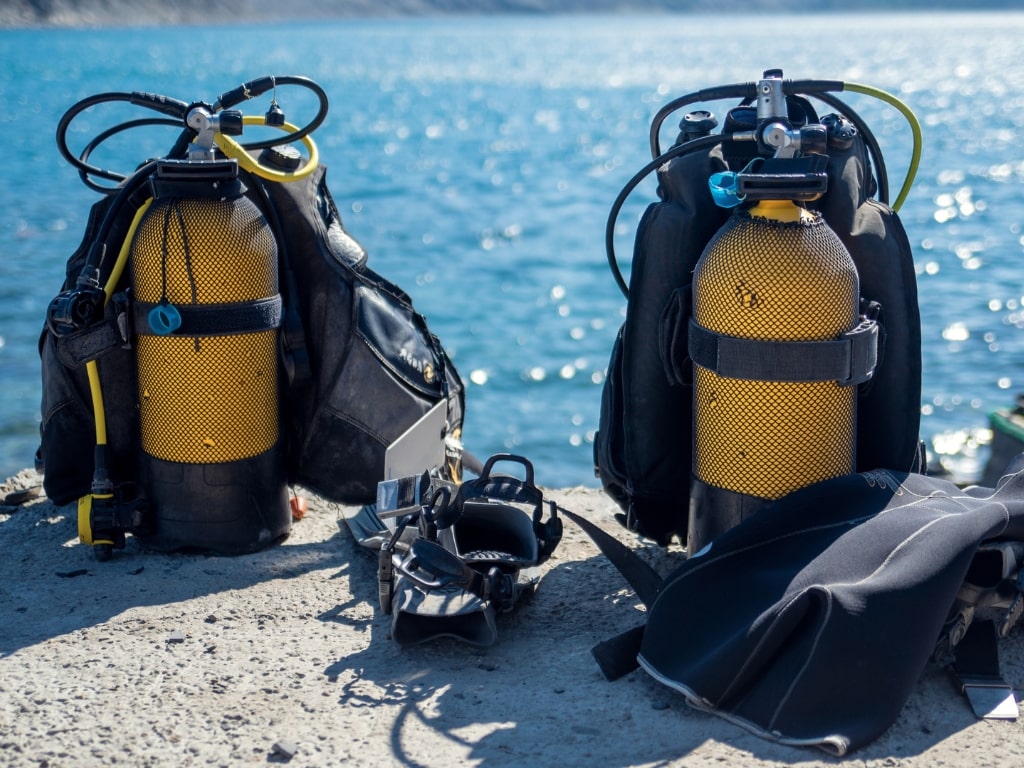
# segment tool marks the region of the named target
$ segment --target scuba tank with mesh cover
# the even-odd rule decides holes
[[[669,102],[655,117],[650,131],[653,160],[632,178],[613,205],[606,235],[610,265],[628,300],[626,320],[612,351],[595,448],[596,471],[607,491],[624,509],[620,520],[630,529],[664,544],[677,534],[692,553],[769,501],[817,480],[880,467],[911,471],[922,465],[918,436],[921,356],[916,287],[909,243],[895,212],[909,189],[916,167],[916,152],[899,200],[889,208],[887,175],[876,140],[858,114],[832,94],[846,89],[879,97],[906,114],[918,142],[920,131],[913,116],[900,101],[875,89],[839,81],[783,81],[781,71],[768,71],[760,81],[705,89]],[[641,180],[657,170],[661,201],[649,206],[639,225],[628,287],[615,262],[612,233],[619,208]],[[717,119],[706,110],[684,116],[675,146],[662,154],[659,133],[665,118],[691,103],[739,97],[716,135]],[[819,118],[810,99],[813,95],[837,111]]]
[[[435,407],[444,411],[444,429],[435,437],[444,466],[431,468],[454,480],[460,471],[463,385],[441,346],[405,293],[366,267],[366,253],[343,228],[311,135],[327,115],[327,94],[307,77],[261,77],[221,95],[213,104],[187,103],[156,94],[111,92],[84,99],[67,111],[58,127],[58,146],[89,186],[105,195],[93,208],[82,244],[69,260],[64,289],[51,303],[40,342],[43,379],[40,463],[46,492],[56,504],[78,500],[79,537],[104,560],[132,534],[153,550],[197,549],[229,554],[258,550],[288,534],[292,520],[289,485],[299,483],[333,500],[350,503],[371,501],[383,476],[386,448]],[[89,157],[103,141],[125,130],[152,125],[177,126],[180,136],[168,154],[125,175],[97,167]],[[70,124],[82,112],[105,102],[126,102],[166,116],[128,121],[100,133],[76,157],[66,144]],[[287,122],[277,100],[278,86],[298,86],[314,93],[320,105],[314,118],[302,128]],[[270,92],[274,98],[265,116],[246,116],[232,106]],[[270,127],[273,138],[240,144],[234,140],[249,125]]]
[[[174,549],[200,541],[219,551],[255,549],[286,534],[291,522],[279,412],[281,384],[277,358],[282,304],[278,282],[278,253],[273,231],[253,202],[245,197],[236,159],[215,159],[211,146],[204,147],[200,138],[190,146],[190,159],[161,161],[152,180],[153,201],[136,230],[129,255],[137,369],[140,430],[140,471],[144,494],[153,508],[155,533],[147,537],[149,545]],[[207,118],[201,110],[192,120]]]

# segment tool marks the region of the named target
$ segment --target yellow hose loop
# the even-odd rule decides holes
[[[902,186],[899,194],[892,206],[893,211],[898,211],[909,193],[917,172],[921,157],[923,140],[921,126],[916,116],[905,103],[893,95],[874,87],[856,83],[844,82],[843,86],[844,90],[868,95],[884,101],[902,113],[909,123],[913,136],[913,149],[910,163]]]
[[[277,182],[289,182],[301,180],[313,172],[318,166],[318,150],[310,135],[304,136],[301,140],[307,149],[309,157],[305,165],[293,172],[274,170],[260,165],[242,146],[231,137],[219,133],[214,135],[214,141],[224,154],[237,160],[240,166],[247,171],[269,180]],[[257,116],[243,116],[243,125],[266,125],[265,117]],[[297,132],[299,128],[291,123],[285,123],[279,128],[289,133]]]

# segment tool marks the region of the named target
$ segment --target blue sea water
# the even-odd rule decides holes
[[[31,465],[38,438],[40,383],[36,343],[47,304],[60,288],[66,259],[79,243],[95,195],[57,152],[53,134],[63,112],[81,98],[108,91],[149,91],[190,101],[209,100],[246,80],[265,75],[301,74],[319,81],[331,98],[331,113],[314,136],[348,229],[368,250],[372,267],[409,291],[467,382],[466,444],[478,456],[511,449],[531,458],[544,486],[597,485],[591,458],[605,368],[626,305],[607,267],[603,239],[609,208],[624,183],[648,160],[649,119],[664,102],[702,87],[757,79],[766,68],[783,68],[787,77],[833,79],[867,84],[897,95],[915,111],[923,125],[924,147],[918,179],[900,213],[915,251],[924,338],[923,436],[968,464],[983,457],[972,443],[992,409],[1007,405],[1024,385],[1024,285],[1020,267],[1024,241],[1024,59],[1019,55],[1024,13],[927,15],[507,17],[332,21],[317,24],[0,31],[0,120],[4,135],[0,211],[0,478]],[[900,114],[876,100],[850,92],[844,96],[873,127],[886,155],[894,196],[910,161],[911,137]],[[122,172],[167,149],[173,134],[138,130],[106,144],[96,163]],[[655,193],[649,182],[632,194],[619,219],[615,246],[627,274],[636,221]],[[147,113],[96,109],[74,122],[75,150],[115,122]],[[311,114],[311,101],[291,88],[279,100],[294,123]],[[675,119],[662,142],[672,142]]]

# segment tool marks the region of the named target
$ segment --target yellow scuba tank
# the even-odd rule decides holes
[[[747,213],[736,213],[703,252],[694,272],[694,321],[708,330],[726,336],[767,341],[808,342],[834,339],[857,325],[859,294],[858,276],[850,254],[819,214],[812,213],[788,201],[761,201]],[[695,371],[695,475],[704,483],[763,499],[775,499],[809,483],[854,471],[856,389],[831,381],[781,381],[728,378],[697,365]]]
[[[131,288],[133,292],[143,494],[149,503],[153,533],[139,535],[151,547],[166,549],[196,547],[226,553],[254,551],[287,534],[292,522],[280,414],[281,386],[278,349],[283,310],[278,281],[278,245],[269,223],[249,198],[237,172],[241,164],[268,178],[287,181],[302,177],[317,162],[314,150],[306,167],[289,173],[260,168],[228,136],[241,134],[245,117],[228,109],[216,114],[199,105],[188,113],[187,124],[198,133],[185,159],[159,160],[152,182],[153,202],[137,226],[130,252]],[[217,156],[215,142],[232,157]]]
[[[815,200],[827,187],[824,127],[815,124],[794,131],[786,122],[782,80],[771,72],[758,84],[761,151],[775,149],[774,158],[757,160],[735,177],[737,197],[748,205],[733,214],[706,246],[695,267],[689,343],[694,366],[693,421],[693,468],[687,549],[692,553],[772,500],[819,481],[856,471],[857,386],[872,375],[876,360],[877,327],[870,321],[861,322],[859,277],[851,254],[821,215],[798,206],[794,201]]]
[[[136,351],[143,487],[153,512],[156,533],[147,538],[151,547],[201,546],[220,551],[245,551],[259,548],[288,532],[291,523],[284,461],[280,444],[278,334],[281,318],[276,239],[264,217],[244,193],[235,160],[161,161],[153,182],[154,200],[135,233],[130,252],[131,282],[135,304]]]
[[[916,116],[898,98],[870,86],[833,80],[783,80],[782,70],[766,70],[760,80],[704,88],[668,101],[651,119],[651,160],[628,181],[612,205],[605,231],[606,254],[614,277],[628,302],[625,320],[613,345],[601,401],[600,428],[595,436],[595,469],[606,491],[623,511],[616,517],[629,529],[664,546],[678,536],[693,553],[779,496],[835,474],[884,468],[918,472],[925,463],[919,439],[920,326],[911,247],[896,213],[910,190],[919,163],[922,135]],[[886,103],[904,115],[913,136],[913,150],[900,192],[890,207],[885,161],[870,127],[834,94],[845,91],[863,94]],[[628,286],[614,256],[618,217],[630,193],[657,171],[659,199],[648,206],[636,229]],[[717,133],[717,117],[702,108],[685,114],[673,147],[661,149],[666,119],[691,104],[737,98]],[[878,358],[883,309],[886,320],[887,360]],[[812,101],[821,101],[836,111],[820,117]]]

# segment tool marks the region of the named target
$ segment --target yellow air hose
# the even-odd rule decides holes
[[[104,288],[104,307],[109,302],[127,264],[132,242],[137,227],[152,203],[152,199],[148,199],[135,214]],[[94,417],[96,437],[96,445],[102,450],[107,444],[106,416],[102,390],[97,363],[93,359],[85,364],[90,388]],[[78,508],[78,528],[80,541],[85,544],[112,545],[112,540],[93,540],[90,518],[93,498],[110,498],[113,494],[105,493],[92,493],[79,499]],[[95,469],[105,470],[104,466]]]
[[[278,171],[261,166],[242,146],[232,138],[223,134],[215,134],[214,141],[224,154],[237,160],[240,167],[249,172],[271,181],[288,182],[300,180],[312,173],[318,167],[318,150],[311,137],[307,135],[300,139],[310,155],[307,162],[295,171]],[[265,118],[261,116],[243,116],[243,125],[266,125]],[[288,133],[294,133],[299,130],[297,126],[286,122],[279,126],[275,126]]]
[[[909,124],[913,137],[913,148],[910,163],[903,183],[900,192],[892,206],[893,211],[898,211],[908,195],[916,176],[921,157],[923,141],[921,126],[916,116],[908,106],[895,96],[875,87],[856,83],[844,82],[843,86],[844,90],[871,96],[889,104],[903,114]]]

